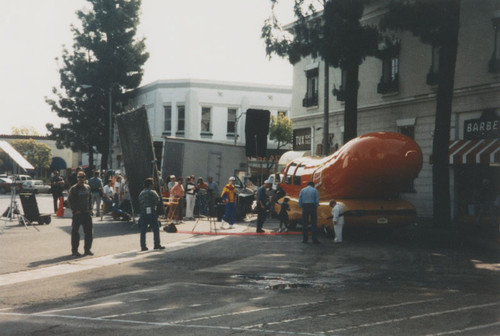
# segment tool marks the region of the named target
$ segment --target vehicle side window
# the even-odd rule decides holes
[[[304,165],[299,165],[296,170],[294,176],[294,185],[301,185],[301,176],[303,172],[304,168]]]
[[[285,183],[288,184],[292,184],[292,181],[293,173],[295,170],[296,164],[291,164],[288,168],[286,174]]]

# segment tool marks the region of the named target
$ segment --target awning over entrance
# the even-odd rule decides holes
[[[500,164],[500,139],[482,139],[478,140],[452,140],[449,144],[449,162],[451,165],[464,164]]]
[[[56,170],[63,170],[67,169],[67,165],[64,159],[63,159],[59,157],[54,157],[53,156],[52,161],[50,168],[51,171]]]

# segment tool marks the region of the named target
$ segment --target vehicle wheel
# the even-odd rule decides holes
[[[47,224],[47,225],[51,223],[51,217],[49,216],[47,216],[45,220],[45,224]]]

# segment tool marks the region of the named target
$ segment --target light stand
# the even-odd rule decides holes
[[[24,224],[25,228],[28,229],[27,226],[24,216],[21,216],[20,213],[17,201],[16,200],[16,191],[17,187],[16,178],[17,174],[15,172],[13,176],[13,180],[11,186],[11,192],[10,205],[8,209],[6,211],[6,217],[4,220],[4,224],[0,233],[3,233],[4,230],[8,221],[12,222],[13,219],[16,214],[20,224]]]

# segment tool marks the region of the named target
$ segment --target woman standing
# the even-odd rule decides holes
[[[188,220],[194,220],[194,210],[196,195],[196,186],[193,181],[191,177],[187,177],[186,180],[186,215],[185,219]]]

